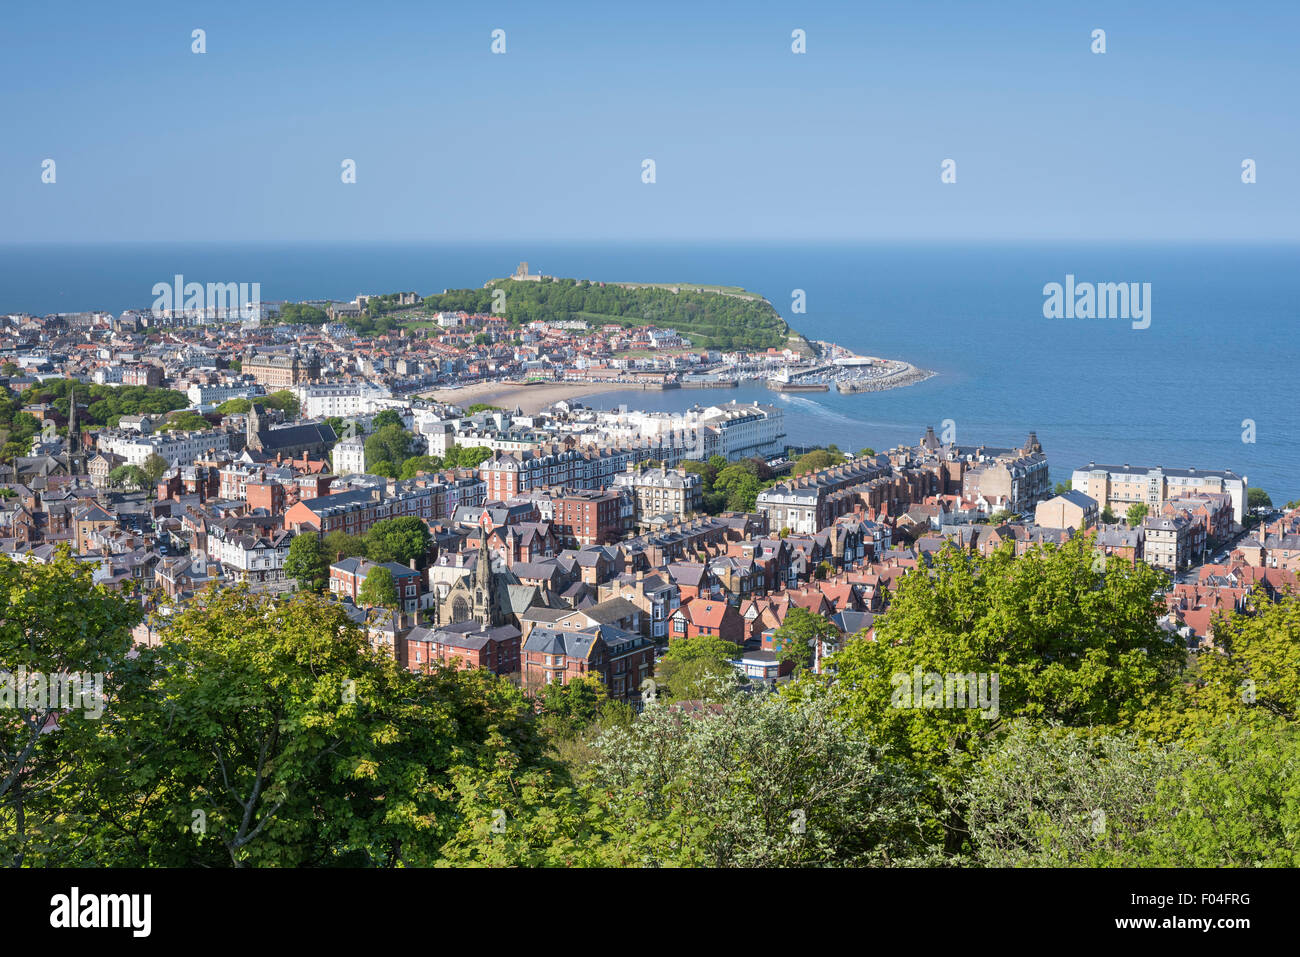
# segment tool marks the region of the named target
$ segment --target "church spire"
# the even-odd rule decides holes
[[[500,620],[488,537],[488,514],[485,509],[483,518],[480,523],[479,550],[474,573],[474,602],[473,617],[481,627],[491,627],[499,624]]]
[[[77,420],[77,405],[75,383],[69,389],[69,412],[67,442],[67,455],[69,476],[75,476],[79,473],[77,467],[81,447],[79,431]]]

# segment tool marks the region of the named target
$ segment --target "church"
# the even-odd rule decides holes
[[[305,454],[323,458],[337,438],[331,426],[323,422],[310,422],[273,428],[264,420],[265,408],[254,402],[247,413],[246,448],[255,455],[272,458],[278,454],[290,459]]]
[[[445,597],[438,601],[435,619],[440,626],[473,620],[483,627],[493,627],[507,623],[510,612],[510,598],[508,591],[511,575],[507,569],[494,570],[486,526],[480,525],[479,546],[473,570],[470,574],[464,575],[452,584]]]
[[[478,547],[472,571],[457,578],[442,596],[435,590],[435,603],[432,609],[432,617],[436,624],[443,627],[472,620],[485,629],[510,624],[518,626],[520,614],[533,606],[550,607],[548,596],[536,585],[523,584],[501,558],[494,562],[488,531],[490,520],[486,513],[479,526]]]

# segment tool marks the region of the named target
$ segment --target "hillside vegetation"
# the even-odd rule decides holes
[[[428,311],[464,311],[482,313],[492,311],[494,291],[499,288],[506,293],[503,313],[512,326],[536,320],[551,321],[583,320],[591,324],[652,325],[671,328],[690,338],[695,347],[759,349],[793,347],[807,352],[807,343],[787,325],[771,304],[760,296],[732,287],[715,287],[729,291],[713,291],[686,284],[680,286],[600,284],[585,280],[555,279],[522,282],[508,279],[491,280],[483,289],[449,290],[442,294],[426,297],[423,303]]]

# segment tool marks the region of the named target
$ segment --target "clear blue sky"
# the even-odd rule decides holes
[[[0,28],[0,241],[363,239],[845,239],[849,238],[1300,239],[1299,3],[1295,2],[904,2],[886,3],[528,2],[524,3],[336,2],[100,3],[9,3]],[[1240,183],[1240,163],[1247,156],[1258,162],[1258,184]],[[957,160],[957,185],[939,183],[944,158]],[[192,29],[207,30],[207,54],[190,53]],[[1090,53],[1092,29],[1106,29],[1108,53]],[[40,183],[41,161],[57,160],[57,184]],[[489,52],[494,28],[507,30],[507,54]],[[789,52],[794,28],[807,31],[807,54]],[[357,161],[357,184],[339,182],[344,158]],[[657,184],[641,183],[642,159],[657,161]]]

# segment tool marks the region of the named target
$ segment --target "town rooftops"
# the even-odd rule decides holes
[[[476,621],[465,621],[433,629],[422,627],[412,629],[407,639],[469,650],[480,650],[493,641],[509,640],[520,636],[520,630],[512,625],[506,624],[494,627],[483,627]]]

